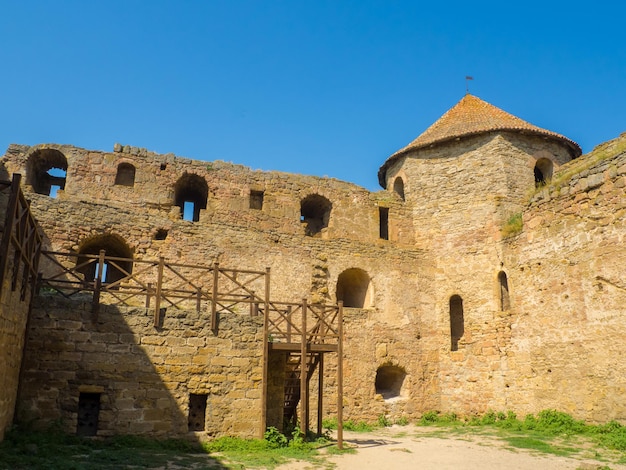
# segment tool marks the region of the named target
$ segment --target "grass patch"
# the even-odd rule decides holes
[[[117,436],[106,439],[90,439],[66,434],[54,428],[44,432],[14,428],[8,432],[0,446],[0,469],[17,469],[82,470],[126,468],[134,467],[145,468],[157,468],[172,462],[186,466],[201,465],[205,468],[224,468],[219,460],[208,456],[199,444],[188,441],[171,439],[165,440],[156,440],[133,436]]]
[[[577,452],[575,449],[556,446],[544,440],[529,436],[508,436],[503,438],[510,446],[522,449],[528,449],[543,453],[564,456],[569,456]]]
[[[498,412],[490,411],[480,416],[459,417],[453,413],[443,414],[436,411],[425,413],[420,420],[420,425],[437,428],[428,436],[444,437],[457,436],[461,433],[465,436],[494,434],[514,448],[529,449],[544,453],[562,456],[579,455],[591,448],[597,460],[602,460],[601,448],[615,455],[618,463],[623,463],[626,458],[626,427],[614,421],[601,425],[591,425],[575,419],[568,414],[555,410],[543,410],[536,415],[530,414],[520,419],[512,412]]]
[[[379,427],[383,427],[379,418],[378,424],[371,424],[364,421],[355,421],[350,419],[343,422],[343,429],[347,431],[360,432],[370,432]],[[334,416],[333,418],[328,418],[323,420],[322,424],[324,429],[329,430],[337,430],[338,426],[337,420]]]
[[[324,457],[318,450],[322,446],[332,447],[327,439],[323,438],[308,442],[296,430],[290,439],[273,429],[269,429],[265,439],[247,439],[224,437],[204,443],[179,439],[159,440],[127,435],[104,438],[85,438],[66,434],[56,429],[43,432],[15,428],[8,432],[0,446],[0,470],[38,469],[55,470],[108,470],[129,468],[171,468],[175,466],[182,468],[213,469],[242,468],[261,468],[272,469],[291,460],[309,461],[318,468],[325,466]]]
[[[506,238],[517,235],[522,232],[523,226],[523,222],[522,213],[518,213],[511,215],[501,230],[502,237]]]

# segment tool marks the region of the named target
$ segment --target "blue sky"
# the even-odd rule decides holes
[[[564,135],[579,143],[585,151],[626,131],[626,7],[620,2],[595,2],[573,8],[571,2],[486,2],[352,1],[171,1],[149,0],[16,1],[0,0],[0,154],[11,143],[33,145],[50,141],[110,152],[116,142],[200,160],[226,160],[256,169],[285,171],[338,178],[377,190],[377,170],[387,157],[419,135],[465,94],[465,75],[474,76],[469,92],[529,122]]]

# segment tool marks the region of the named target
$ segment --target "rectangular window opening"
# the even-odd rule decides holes
[[[78,405],[78,413],[76,434],[80,436],[96,436],[98,429],[99,414],[100,408],[100,393],[80,393]]]
[[[208,394],[189,394],[189,406],[188,427],[189,431],[204,431],[205,429],[206,410]]]
[[[263,191],[256,191],[252,190],[250,193],[250,199],[249,203],[250,205],[250,209],[261,210],[262,210],[263,205],[264,193]]]
[[[380,235],[379,233],[380,239],[388,240],[389,238],[388,220],[389,214],[389,208],[379,207],[379,213]]]
[[[183,208],[183,220],[192,221],[198,221],[195,217],[195,203],[192,201],[184,201]]]
[[[56,198],[57,196],[58,191],[62,188],[61,187],[60,185],[51,185],[50,190],[49,196],[52,198]]]

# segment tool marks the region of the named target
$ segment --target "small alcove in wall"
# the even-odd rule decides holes
[[[534,172],[535,186],[538,187],[542,186],[548,183],[552,179],[553,169],[553,163],[550,159],[546,158],[541,158],[536,161],[534,168]]]
[[[133,187],[135,182],[135,178],[136,170],[135,166],[130,163],[123,162],[118,165],[117,170],[115,181],[115,185]]]
[[[375,383],[376,393],[381,395],[385,401],[401,398],[403,386],[406,376],[406,371],[401,367],[394,365],[383,365],[377,369]]]
[[[404,180],[399,176],[395,178],[393,185],[393,190],[401,199],[404,202],[405,198]]]
[[[338,277],[336,289],[336,295],[337,301],[343,301],[344,307],[359,308],[368,308],[372,306],[373,300],[373,296],[371,282],[370,278],[367,272],[359,268],[351,268],[342,272]]]

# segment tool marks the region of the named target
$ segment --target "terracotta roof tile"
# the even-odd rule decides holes
[[[379,179],[381,186],[385,186],[385,173],[387,168],[399,157],[407,152],[462,137],[500,130],[524,132],[547,136],[561,141],[570,147],[575,157],[581,155],[581,149],[576,143],[559,134],[537,127],[490,104],[471,94],[466,94],[459,102],[442,116],[423,133],[408,145],[393,154],[381,167],[379,171]]]

